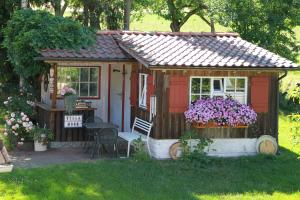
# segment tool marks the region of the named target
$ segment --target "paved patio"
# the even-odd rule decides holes
[[[104,154],[103,157],[97,157],[97,155],[94,159],[90,159],[90,154],[88,153],[84,153],[83,149],[81,148],[52,148],[44,152],[25,151],[21,151],[17,150],[9,153],[12,160],[12,162],[15,168],[33,168],[56,164],[60,164],[76,162],[92,162],[95,160],[103,158],[114,158],[112,155]]]

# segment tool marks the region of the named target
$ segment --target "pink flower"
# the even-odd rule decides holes
[[[61,94],[62,96],[76,94],[76,91],[72,88],[68,86],[64,86],[61,90]]]
[[[9,126],[13,124],[12,123],[11,120],[7,120],[6,122],[8,126],[9,124]]]

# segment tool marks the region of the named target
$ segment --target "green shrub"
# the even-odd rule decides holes
[[[180,137],[180,141],[182,150],[181,160],[196,161],[200,161],[203,163],[205,163],[209,161],[208,157],[206,155],[206,151],[205,153],[206,148],[208,148],[210,144],[214,143],[211,139],[200,136],[199,135],[195,130],[188,130]]]
[[[142,140],[140,136],[138,139],[134,140],[132,144],[134,148],[134,151],[133,156],[136,160],[141,161],[151,160],[150,159],[150,157],[148,153],[145,149],[145,144]]]

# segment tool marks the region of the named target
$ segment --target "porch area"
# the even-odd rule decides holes
[[[46,166],[51,165],[64,164],[81,162],[84,163],[93,163],[98,160],[105,159],[111,160],[120,159],[115,157],[112,148],[108,145],[103,152],[103,149],[100,156],[96,156],[92,159],[90,158],[90,154],[85,152],[82,147],[77,147],[55,148],[50,148],[44,152],[29,151],[19,150],[15,150],[9,153],[13,164],[15,168],[37,168]],[[119,150],[120,156],[126,156],[126,144],[122,145],[124,141],[119,141],[121,147]]]

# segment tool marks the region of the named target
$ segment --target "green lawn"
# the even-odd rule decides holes
[[[171,161],[135,161],[134,159],[128,160],[108,160],[86,163],[81,163],[52,166],[44,168],[34,169],[19,169],[10,174],[0,174],[0,200],[5,199],[28,199],[32,200],[49,199],[85,199],[83,200],[95,199],[99,200],[106,199],[112,200],[117,199],[147,199],[151,200],[158,199],[186,200],[191,199],[247,199],[251,200],[262,199],[300,199],[300,161],[297,157],[296,150],[298,150],[291,147],[289,129],[290,125],[286,118],[282,116],[280,118],[280,133],[281,155],[274,157],[266,157],[260,156],[250,157],[219,159],[214,159],[208,165],[203,165]]]

